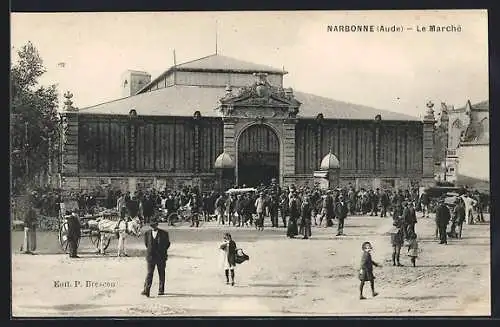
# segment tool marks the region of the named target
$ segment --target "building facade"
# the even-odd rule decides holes
[[[233,184],[255,186],[275,178],[284,186],[292,184],[312,184],[314,171],[319,170],[322,158],[331,152],[338,158],[340,165],[340,184],[361,187],[406,187],[412,184],[430,183],[433,179],[433,114],[429,112],[423,122],[411,116],[338,101],[301,92],[283,86],[285,71],[250,63],[219,55],[213,55],[172,67],[150,82],[146,72],[125,75],[122,87],[128,88],[132,93],[121,99],[82,109],[66,108],[64,115],[66,139],[63,151],[62,187],[68,189],[90,189],[103,184],[124,190],[151,188],[177,188],[184,185],[197,185],[203,190],[226,187]],[[223,170],[227,185],[222,185],[217,176]],[[145,86],[138,89],[139,81]]]
[[[443,147],[446,151],[441,160],[442,170],[440,176],[443,180],[446,173],[446,180],[452,182],[459,184],[464,184],[489,183],[489,102],[488,100],[473,104],[468,100],[465,106],[459,108],[455,108],[442,103],[441,110],[438,119],[442,128],[441,134],[447,142]]]

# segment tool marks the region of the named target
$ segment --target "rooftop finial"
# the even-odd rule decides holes
[[[65,107],[63,108],[67,111],[76,111],[79,110],[75,107],[73,107],[73,101],[71,100],[73,96],[73,95],[70,91],[66,91],[64,94],[64,96],[66,99],[64,102]]]
[[[434,121],[434,109],[433,111],[434,104],[433,102],[429,100],[426,105],[427,109],[426,115],[424,117],[425,120],[430,120]]]

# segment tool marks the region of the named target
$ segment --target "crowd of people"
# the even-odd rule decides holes
[[[104,209],[114,209],[120,217],[117,226],[136,218],[150,225],[152,229],[145,233],[146,257],[148,265],[147,274],[142,295],[149,297],[155,266],[159,274],[159,295],[164,295],[165,273],[167,251],[170,245],[168,232],[158,228],[159,217],[166,217],[182,208],[188,208],[192,228],[199,227],[200,220],[216,219],[218,224],[239,227],[254,227],[259,231],[264,230],[265,218],[269,218],[272,228],[285,227],[287,237],[294,238],[300,235],[304,239],[312,238],[312,227],[333,227],[336,219],[336,236],[344,236],[344,221],[349,216],[362,215],[386,217],[392,217],[392,227],[390,234],[393,266],[401,266],[401,251],[406,242],[411,265],[415,267],[419,252],[416,229],[417,212],[421,212],[421,217],[429,217],[429,212],[435,212],[436,236],[440,244],[447,244],[448,237],[461,239],[464,223],[471,224],[484,221],[483,210],[485,203],[479,192],[468,190],[454,197],[454,203],[449,203],[446,193],[437,198],[418,188],[404,190],[386,189],[357,189],[353,186],[323,190],[318,187],[297,187],[293,185],[283,190],[273,178],[268,186],[261,185],[257,188],[235,187],[229,191],[219,194],[215,192],[200,192],[197,187],[186,187],[176,191],[166,189],[162,191],[153,190],[129,192],[108,190],[105,196],[96,192],[88,192],[64,194],[59,190],[40,190],[32,192],[29,197],[32,204],[25,215],[25,228],[24,253],[32,253],[36,248],[36,214],[56,215],[61,203],[70,198],[78,204],[67,219],[69,228],[68,237],[71,258],[78,258],[77,251],[80,226],[78,216],[94,214]],[[227,284],[235,285],[235,265],[249,259],[239,248],[229,233],[225,233],[223,242],[220,246],[224,260],[224,272]],[[369,282],[373,297],[379,294],[375,292],[373,267],[381,266],[371,258],[372,244],[365,241],[362,245],[363,252],[359,274],[360,283],[359,294],[360,299],[365,299],[363,292],[365,282]],[[120,237],[118,255],[126,255],[124,242],[126,229],[119,231]]]
[[[32,193],[33,201],[40,214],[56,215],[56,209],[65,199],[71,199],[77,203],[76,216],[91,215],[106,209],[116,210],[120,217],[120,222],[138,218],[145,224],[149,223],[153,218],[174,224],[173,220],[167,219],[183,207],[187,212],[191,227],[200,227],[200,222],[216,219],[218,224],[239,227],[254,227],[260,231],[264,230],[265,220],[269,218],[271,227],[285,227],[287,237],[292,238],[300,236],[305,239],[312,237],[312,227],[333,227],[336,219],[336,236],[344,235],[344,223],[347,216],[364,215],[386,217],[393,216],[395,232],[392,241],[394,247],[393,264],[399,265],[399,253],[403,240],[409,240],[414,236],[417,219],[416,212],[421,212],[423,217],[429,217],[429,211],[436,211],[436,236],[444,245],[447,237],[461,237],[464,221],[468,224],[484,221],[482,209],[484,205],[478,192],[471,191],[456,197],[457,204],[453,204],[453,216],[449,211],[448,206],[443,204],[444,198],[434,199],[418,188],[400,189],[357,189],[352,185],[340,188],[323,190],[316,186],[311,187],[305,186],[297,187],[293,185],[283,190],[273,178],[268,186],[261,184],[258,188],[235,187],[229,192],[218,194],[214,191],[202,192],[196,187],[187,186],[179,190],[139,190],[133,193],[110,189],[105,192],[87,192],[63,194],[60,190],[39,190]],[[33,225],[35,214],[29,214],[29,223]],[[450,231],[445,230],[452,220]],[[440,204],[433,205],[438,199]],[[66,210],[65,215],[72,213]]]

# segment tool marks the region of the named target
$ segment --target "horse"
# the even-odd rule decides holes
[[[138,216],[128,221],[121,219],[118,222],[110,219],[102,218],[97,219],[92,225],[97,226],[100,236],[100,246],[99,253],[104,254],[105,252],[104,247],[107,242],[107,239],[113,235],[118,238],[118,233],[120,229],[125,230],[127,234],[137,237],[141,236],[142,223]]]

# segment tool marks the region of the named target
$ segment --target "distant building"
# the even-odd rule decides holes
[[[151,81],[149,73],[129,71],[122,76],[122,87],[124,98],[77,110],[68,108],[64,114],[67,125],[66,142],[63,154],[62,185],[68,189],[91,189],[103,183],[124,190],[165,186],[174,189],[184,185],[198,185],[203,191],[222,187],[216,176],[222,170],[227,172],[228,185],[256,186],[276,178],[282,186],[311,184],[323,158],[331,153],[338,158],[340,165],[340,184],[367,188],[390,186],[403,187],[433,182],[433,130],[434,120],[432,104],[424,121],[412,116],[339,101],[293,90],[283,86],[284,70],[247,62],[216,54],[171,67]]]
[[[458,184],[468,185],[472,186],[477,184],[484,188],[489,182],[489,102],[488,100],[473,104],[468,100],[465,106],[456,109],[452,106],[442,105],[441,112],[438,119],[438,131],[446,136],[446,155],[442,157],[441,165],[443,169],[438,176],[443,179],[444,169],[446,169],[446,180]],[[441,146],[437,143],[437,147]]]

